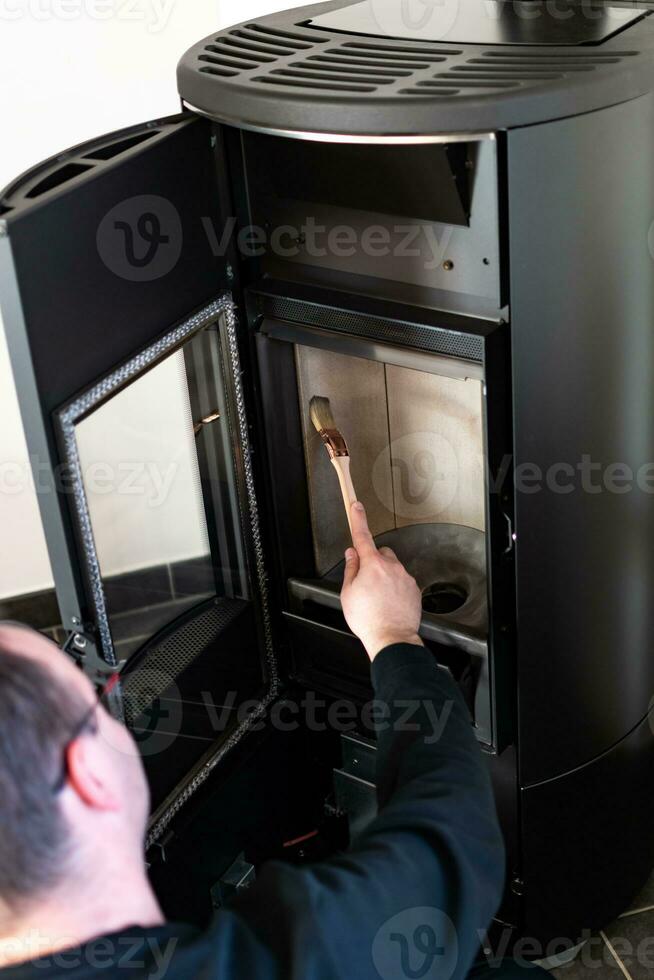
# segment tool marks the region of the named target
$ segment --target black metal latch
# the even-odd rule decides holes
[[[95,685],[101,685],[120,668],[109,664],[100,654],[92,627],[81,623],[78,628],[68,632],[67,636],[62,646],[62,650],[74,659],[77,664]]]
[[[510,516],[503,511],[503,515],[508,525],[507,532],[507,545],[504,551],[505,556],[513,551],[515,542],[517,538],[517,536],[513,528],[513,524]]]

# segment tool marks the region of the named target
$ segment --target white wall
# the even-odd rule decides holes
[[[210,549],[203,503],[183,351],[175,351],[150,371],[139,377],[77,425],[77,443],[101,571],[108,575],[209,555]]]
[[[0,0],[0,104],[2,108],[2,151],[0,155],[0,187],[40,160],[85,140],[122,127],[179,111],[175,79],[175,66],[182,53],[200,38],[224,26],[296,4],[269,0],[41,0]],[[0,329],[0,598],[46,588],[53,583],[34,492],[29,477],[29,465],[3,333]]]

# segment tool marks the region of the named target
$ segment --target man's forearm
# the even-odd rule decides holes
[[[377,732],[378,786],[380,807],[386,803],[391,793],[399,791],[414,779],[428,778],[430,782],[436,775],[442,780],[454,777],[458,786],[462,774],[461,765],[472,780],[471,789],[487,796],[490,816],[495,813],[487,770],[475,736],[467,707],[459,690],[448,671],[440,668],[433,654],[421,645],[393,644],[381,652],[372,663],[372,680],[376,698],[384,707],[385,717]]]
[[[433,851],[433,862],[423,865],[427,880],[436,865],[446,872],[437,901],[454,923],[461,943],[477,942],[477,932],[485,928],[498,908],[504,881],[504,850],[487,766],[475,737],[467,705],[449,673],[438,666],[434,656],[424,647],[402,644],[385,648],[372,663],[372,675],[376,698],[387,707],[389,716],[381,725],[378,735],[377,781],[380,813],[361,842],[362,849],[391,838],[428,842]],[[430,888],[417,887],[425,901]]]

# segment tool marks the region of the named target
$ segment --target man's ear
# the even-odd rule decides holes
[[[92,739],[80,737],[71,742],[65,750],[69,785],[87,807],[108,811],[116,811],[120,809],[120,800],[107,778],[106,762],[96,744],[97,736]]]

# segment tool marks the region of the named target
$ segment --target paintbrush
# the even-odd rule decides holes
[[[313,396],[310,402],[310,416],[313,424],[325,445],[332,463],[337,473],[342,494],[349,526],[351,531],[351,517],[350,512],[351,506],[357,499],[350,472],[350,455],[345,440],[335,423],[328,398],[320,396]]]

